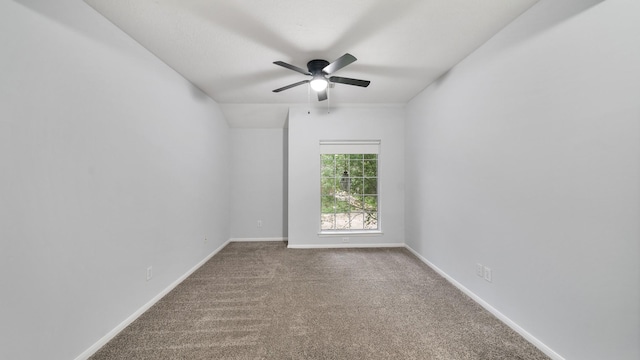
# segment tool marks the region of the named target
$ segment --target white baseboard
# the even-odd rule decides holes
[[[458,282],[442,270],[433,264],[413,249],[407,245],[404,246],[423,262],[468,296],[472,298],[477,303],[527,340],[552,359],[555,360],[566,360],[541,341],[526,331],[513,321],[493,307],[477,295]]]
[[[227,245],[232,241],[228,240],[220,246],[179,278],[172,283],[143,306],[137,310],[121,323],[86,350],[74,359],[76,360],[86,360],[112,339],[145,312],[194,272],[203,265]]]
[[[262,238],[232,238],[231,237],[230,242],[279,242],[277,241],[283,242],[288,240],[288,238],[286,237],[264,237]]]
[[[308,244],[310,245],[302,244],[297,245],[293,244],[289,244],[287,248],[294,249],[320,249],[343,248],[392,248],[405,247],[405,243],[390,243],[368,244],[346,243],[339,244]]]

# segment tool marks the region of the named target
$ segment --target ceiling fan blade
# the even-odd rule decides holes
[[[324,66],[323,71],[327,74],[331,74],[356,61],[357,59],[352,55],[348,53],[347,53],[336,60],[325,67]]]
[[[348,78],[333,76],[329,78],[329,81],[335,83],[339,83],[357,86],[363,87],[367,87],[370,83],[370,81],[357,79]]]
[[[295,87],[309,82],[309,80],[304,80],[302,81],[298,82],[279,88],[272,91],[276,93]]]
[[[322,101],[327,100],[328,96],[326,88],[325,90],[321,91],[320,91],[317,93],[318,97],[318,101]]]
[[[288,69],[293,70],[297,72],[301,73],[305,75],[311,75],[311,73],[306,70],[303,69],[293,65],[280,61],[275,61],[274,64],[284,67]]]

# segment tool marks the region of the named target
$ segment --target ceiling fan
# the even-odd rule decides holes
[[[301,81],[273,90],[276,93],[304,84],[309,83],[312,89],[317,92],[319,101],[327,100],[327,87],[329,82],[334,83],[338,83],[363,87],[367,87],[371,82],[367,80],[363,80],[333,76],[327,77],[332,74],[357,60],[353,55],[347,53],[331,63],[325,60],[318,59],[312,60],[307,63],[307,70],[298,67],[281,61],[274,62],[274,64],[287,68],[312,77],[311,79]]]

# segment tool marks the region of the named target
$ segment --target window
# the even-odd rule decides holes
[[[372,142],[321,142],[321,152],[320,156],[321,174],[321,231],[362,231],[379,230],[378,183],[378,155],[379,141]]]

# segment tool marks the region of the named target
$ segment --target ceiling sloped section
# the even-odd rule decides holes
[[[359,60],[336,72],[337,76],[370,80],[371,84],[367,88],[338,84],[329,91],[330,104],[404,104],[534,4],[538,0],[399,0],[395,1],[379,0],[346,1],[340,0],[275,0],[271,1],[249,0],[220,1],[200,0],[84,0],[92,7],[221,105],[231,127],[283,127],[288,106],[308,103],[314,107],[323,107],[305,84],[276,94],[272,90],[306,79],[305,75],[273,64],[274,60],[281,61],[306,69],[307,62],[313,59],[323,59],[331,62],[348,52]]]

